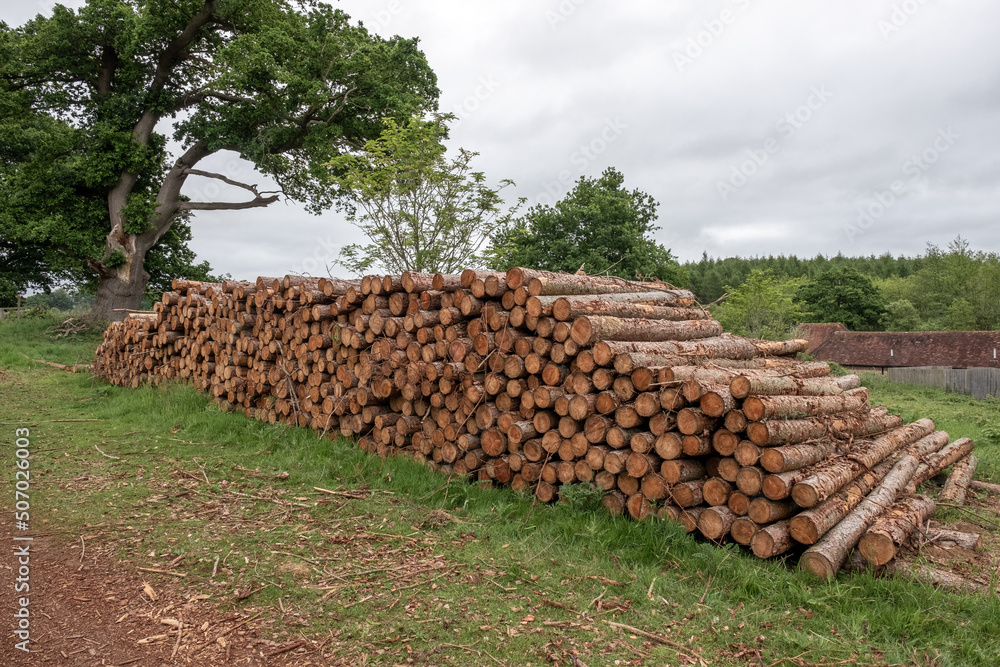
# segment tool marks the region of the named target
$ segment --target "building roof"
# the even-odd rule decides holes
[[[1000,331],[890,332],[853,332],[838,324],[802,324],[803,335],[810,341],[808,352],[818,360],[831,361],[847,366],[894,367],[943,366],[957,368],[984,367],[1000,368]]]

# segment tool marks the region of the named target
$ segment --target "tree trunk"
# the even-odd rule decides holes
[[[916,531],[921,528],[935,512],[936,504],[928,497],[919,495],[907,498],[887,508],[861,538],[858,546],[863,556],[875,566],[882,566],[894,559],[897,552],[897,548],[905,544]]]
[[[906,454],[885,477],[879,486],[868,495],[854,510],[804,553],[799,564],[800,568],[818,576],[829,579],[836,575],[851,549],[855,546],[863,533],[887,507],[895,502],[896,498],[912,477],[919,463],[916,457]]]
[[[114,269],[101,268],[95,303],[90,315],[92,319],[98,320],[119,321],[124,319],[126,310],[140,310],[150,276],[144,267],[145,257],[148,250],[139,243],[137,237],[131,236],[129,245],[118,251],[126,255],[126,263]]]
[[[888,414],[884,408],[876,408],[867,413],[863,412],[842,414],[833,419],[821,418],[814,418],[798,420],[754,422],[747,425],[747,437],[759,446],[774,446],[798,443],[830,436],[861,436],[879,433],[902,426],[903,421],[900,417]]]
[[[583,295],[644,292],[655,291],[669,292],[677,295],[678,299],[685,299],[692,303],[696,302],[693,293],[686,290],[680,290],[661,282],[654,283],[631,281],[611,276],[593,276],[559,273],[514,267],[506,271],[506,281],[509,288],[514,290],[525,285],[530,296],[551,295]]]
[[[760,525],[766,525],[783,519],[787,519],[800,510],[794,502],[788,501],[774,501],[764,498],[759,497],[752,500],[748,508],[748,516],[756,523]]]

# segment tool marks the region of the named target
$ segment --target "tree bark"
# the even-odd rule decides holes
[[[708,320],[712,317],[702,309],[685,307],[691,305],[688,299],[679,299],[676,294],[668,292],[648,292],[644,293],[632,293],[574,296],[530,296],[525,305],[526,312],[534,316],[551,316],[560,321],[567,321],[583,315],[599,315],[626,318],[642,318],[654,320]]]
[[[869,398],[868,390],[864,387],[838,395],[824,396],[749,396],[743,401],[742,409],[747,418],[752,421],[761,421],[767,419],[802,419],[814,416],[825,416],[846,412],[856,412],[867,407]]]
[[[753,498],[748,508],[748,516],[756,523],[760,525],[766,525],[792,516],[800,510],[795,503],[790,501],[774,501],[764,498]]]
[[[832,435],[839,437],[872,435],[902,426],[903,421],[900,417],[888,414],[884,408],[876,408],[867,413],[863,412],[843,414],[838,415],[834,418],[814,418],[798,420],[753,422],[747,425],[747,437],[759,446],[775,446],[799,443]]]
[[[863,556],[875,566],[882,566],[895,558],[898,548],[907,543],[916,530],[921,528],[936,511],[936,504],[929,497],[918,495],[907,498],[888,507],[878,518],[861,538],[858,545]]]
[[[943,449],[936,453],[926,457],[920,466],[907,489],[907,493],[914,493],[919,486],[945,469],[971,453],[974,447],[974,442],[967,438],[963,438],[953,442]]]
[[[754,339],[752,341],[758,352],[758,356],[790,356],[805,352],[808,347],[808,340],[798,339],[782,341],[774,341]]]
[[[967,493],[978,463],[978,459],[975,455],[971,454],[956,462],[939,496],[940,502],[959,506],[964,505]]]
[[[598,342],[607,340],[652,342],[681,341],[714,337],[722,333],[722,326],[714,320],[691,320],[679,321],[632,318],[623,318],[595,315],[587,315],[574,318],[571,333],[572,338],[579,346],[590,346]]]
[[[895,502],[896,498],[912,477],[919,465],[917,458],[911,455],[907,455],[896,463],[880,484],[848,515],[804,553],[799,563],[800,568],[817,576],[829,579],[836,575],[847,556],[848,551],[856,545],[861,536],[882,512],[887,507]]]
[[[818,396],[839,394],[851,389],[860,388],[860,379],[856,374],[840,377],[818,377],[800,378],[790,375],[740,374],[739,375],[731,380],[730,389],[736,398],[742,399],[752,395],[757,396]]]
[[[793,537],[802,544],[814,544],[828,531],[856,507],[867,494],[871,492],[891,469],[896,460],[890,459],[864,472],[838,492],[817,506],[802,512],[791,519],[791,529]],[[948,435],[944,431],[938,431],[919,440],[908,447],[904,453],[920,458],[939,450],[948,443]]]
[[[832,462],[820,471],[796,484],[792,490],[792,498],[803,508],[813,507],[827,499],[863,472],[874,467],[895,451],[932,433],[934,428],[933,422],[927,418],[897,429],[873,441],[857,443],[845,456]]]
[[[821,461],[827,457],[845,447],[842,442],[832,439],[824,439],[816,442],[760,449],[760,464],[767,471],[774,474],[795,470]]]
[[[557,273],[545,271],[513,267],[506,272],[506,283],[511,290],[526,286],[530,296],[551,295],[586,295],[659,291],[675,293],[678,298],[688,299],[693,304],[695,300],[694,294],[686,290],[680,290],[661,282],[645,282],[631,281],[611,276],[593,276]]]

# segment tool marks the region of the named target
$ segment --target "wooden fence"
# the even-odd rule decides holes
[[[908,367],[904,368],[889,368],[886,374],[888,378],[894,381],[926,385],[936,387],[950,392],[967,394],[979,399],[989,396],[1000,397],[1000,369],[983,367],[963,369],[944,367]]]

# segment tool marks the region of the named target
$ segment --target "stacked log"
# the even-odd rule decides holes
[[[252,418],[313,428],[324,437],[355,437],[363,450],[383,456],[405,455],[444,472],[534,493],[543,502],[556,500],[564,484],[583,483],[602,488],[607,509],[639,519],[662,516],[717,542],[732,539],[764,558],[813,547],[802,563],[822,561],[822,575],[835,570],[859,540],[878,545],[878,561],[921,526],[927,503],[912,501],[917,485],[960,462],[956,488],[968,487],[971,441],[952,443],[926,419],[908,425],[882,408],[873,408],[857,376],[832,377],[827,363],[797,361],[805,341],[759,341],[726,334],[689,292],[665,284],[514,268],[504,273],[468,270],[457,276],[408,273],[346,280],[289,276],[214,284],[177,280],[150,314],[135,314],[109,328],[98,352],[94,372],[123,387],[176,378],[210,393],[226,410],[238,410]]]

